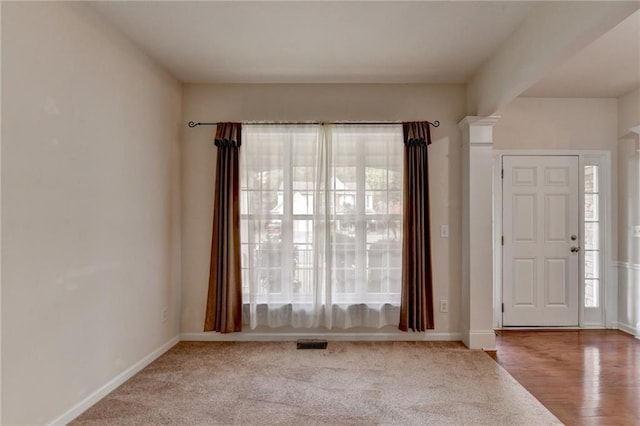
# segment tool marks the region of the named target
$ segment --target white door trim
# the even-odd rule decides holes
[[[502,157],[506,155],[535,156],[571,155],[579,157],[579,200],[580,206],[584,205],[584,183],[583,170],[585,164],[597,164],[601,167],[600,180],[601,187],[606,189],[602,197],[602,228],[604,236],[601,288],[602,303],[601,308],[603,312],[601,323],[585,322],[584,295],[584,285],[583,250],[580,254],[581,258],[579,271],[579,297],[580,301],[579,318],[579,328],[616,328],[617,320],[617,282],[613,280],[615,266],[612,261],[611,255],[612,239],[612,202],[614,195],[611,176],[611,155],[609,151],[597,150],[511,150],[493,150],[493,257],[494,279],[493,285],[494,303],[494,327],[499,329],[503,327],[502,320],[502,247],[501,240],[503,232],[502,225]],[[583,229],[584,220],[582,206],[580,210],[580,229]],[[581,231],[580,242],[583,247],[583,236]]]

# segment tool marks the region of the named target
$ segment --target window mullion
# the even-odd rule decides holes
[[[365,164],[366,166],[365,155],[364,142],[361,138],[356,145],[356,213],[356,258],[355,291],[358,299],[362,300],[366,291],[366,284],[367,280],[366,273],[366,214],[365,210],[366,198],[366,181]]]
[[[281,228],[282,250],[281,262],[282,270],[282,285],[284,300],[293,302],[293,279],[294,275],[293,266],[293,220],[292,216],[293,184],[292,180],[293,160],[293,135],[289,135],[284,144],[283,173],[283,219]]]

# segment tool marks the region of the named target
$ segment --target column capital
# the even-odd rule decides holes
[[[458,123],[458,126],[461,130],[463,134],[463,142],[470,145],[481,146],[491,146],[493,143],[493,136],[492,131],[495,124],[501,117],[498,115],[484,117],[480,116],[467,116]]]
[[[479,126],[492,126],[502,117],[498,115],[493,115],[491,116],[466,116],[458,123],[458,127],[462,129],[466,127]]]
[[[623,143],[625,140],[634,139],[638,140],[639,137],[640,139],[640,125],[635,126],[627,128],[619,134],[618,139],[619,143]]]

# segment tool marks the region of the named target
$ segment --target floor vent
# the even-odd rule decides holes
[[[297,349],[327,349],[327,340],[323,339],[298,339],[297,342]]]

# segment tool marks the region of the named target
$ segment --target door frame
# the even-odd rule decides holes
[[[502,329],[503,254],[502,237],[503,232],[502,221],[503,206],[502,199],[502,156],[577,156],[579,165],[578,186],[580,243],[580,247],[584,247],[584,166],[594,164],[599,166],[599,185],[603,189],[600,199],[600,209],[602,240],[602,249],[600,290],[601,302],[599,309],[590,308],[587,313],[584,306],[584,249],[579,252],[579,321],[579,328],[617,328],[617,294],[618,286],[615,277],[615,267],[612,261],[612,201],[615,195],[611,173],[611,152],[603,150],[525,150],[503,149],[493,151],[493,293],[494,297],[493,314],[494,328]],[[537,327],[508,327],[512,329]],[[556,327],[561,329],[574,327]]]

